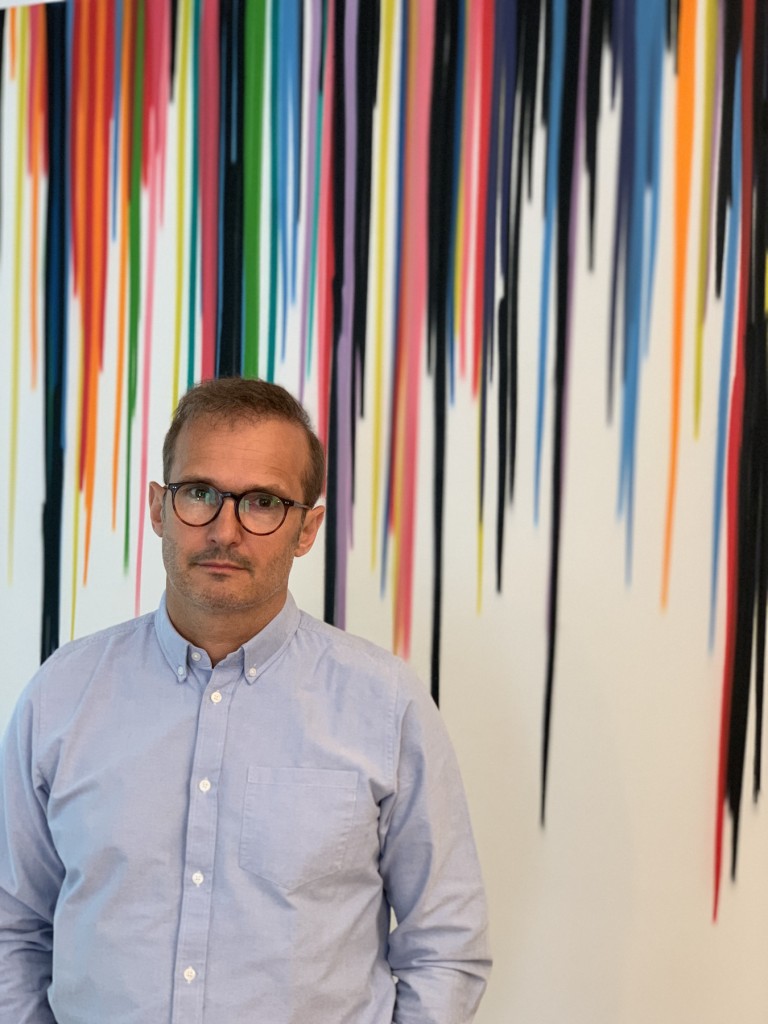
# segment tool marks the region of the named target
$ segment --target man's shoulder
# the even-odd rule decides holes
[[[41,671],[61,668],[65,663],[82,659],[85,663],[90,659],[100,659],[105,651],[122,648],[135,651],[136,642],[154,633],[154,611],[110,626],[72,640],[62,645],[48,657],[41,667]]]
[[[25,686],[18,700],[17,708],[20,712],[26,707],[43,707],[53,714],[66,712],[85,698],[94,682],[98,681],[100,685],[108,685],[109,681],[130,678],[130,669],[138,664],[153,641],[155,633],[153,612],[111,626],[64,643],[45,660]]]
[[[415,687],[420,692],[426,688],[414,671],[403,659],[366,638],[346,631],[322,621],[302,610],[297,633],[301,642],[311,644],[316,648],[315,653],[317,657],[331,662],[341,670],[347,670],[359,681],[366,677],[379,684],[388,682],[405,696]]]
[[[120,674],[125,668],[138,663],[149,645],[155,643],[154,613],[148,613],[66,642],[45,660],[28,684],[27,693],[31,696],[36,693],[59,692],[64,698],[66,691],[73,689],[80,691],[94,678]]]
[[[300,616],[298,629],[314,639],[319,645],[331,651],[374,662],[389,667],[396,668],[403,664],[402,660],[389,651],[367,639],[318,619],[302,610]]]

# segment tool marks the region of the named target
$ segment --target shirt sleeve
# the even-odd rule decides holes
[[[486,901],[462,783],[456,758],[442,719],[424,686],[415,680],[400,721],[399,749],[395,761],[396,777],[395,792],[382,803],[380,823],[382,848],[380,867],[388,899],[396,918],[396,926],[390,935],[389,962],[398,984],[393,1024],[470,1024],[486,986],[491,964],[488,948]]]
[[[0,1020],[23,1024],[56,1024],[47,999],[47,990],[51,981],[53,940],[53,913],[63,877],[63,870],[49,831],[46,818],[47,790],[35,767],[35,729],[36,715],[32,699],[25,694],[17,707],[0,745]]]

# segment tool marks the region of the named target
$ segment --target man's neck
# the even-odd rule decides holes
[[[173,593],[169,591],[166,595],[166,608],[171,622],[178,633],[191,643],[207,652],[213,667],[237,650],[264,629],[280,612],[285,603],[284,594],[280,606],[246,611],[239,614],[230,610],[216,612],[200,609],[198,614],[187,606],[182,609],[176,606]]]

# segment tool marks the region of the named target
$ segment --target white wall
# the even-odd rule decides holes
[[[679,486],[669,607],[660,608],[662,545],[669,442],[673,145],[665,145],[662,231],[649,355],[643,371],[639,431],[634,575],[630,586],[624,583],[624,525],[616,516],[619,447],[617,426],[606,424],[604,386],[613,200],[611,196],[617,120],[612,114],[602,136],[598,263],[594,275],[579,270],[568,409],[566,483],[555,698],[546,828],[539,827],[541,721],[546,649],[545,621],[548,587],[550,404],[541,523],[533,525],[533,439],[541,236],[538,191],[526,212],[517,496],[509,518],[503,595],[493,593],[492,519],[486,524],[482,603],[478,613],[474,488],[477,477],[477,407],[462,380],[450,423],[442,707],[462,763],[490,898],[496,968],[478,1024],[645,1024],[649,1021],[762,1024],[768,1004],[768,872],[768,817],[764,807],[744,807],[737,885],[724,880],[718,924],[711,922],[716,783],[723,648],[723,597],[713,651],[708,650],[708,607],[717,379],[722,311],[711,297],[705,342],[704,414],[700,439],[692,437],[692,318],[687,315]],[[8,511],[0,503],[0,611],[5,669],[0,687],[0,718],[4,719],[37,661],[42,557],[38,513],[43,474],[41,389],[31,390],[28,348],[23,345],[19,392],[21,441],[12,580],[8,576]],[[75,582],[77,636],[133,613],[133,576],[120,573],[122,537],[109,529],[110,429],[105,415],[100,443],[92,570],[86,587]],[[360,424],[355,542],[349,573],[349,629],[390,645],[391,595],[379,596],[378,562],[370,568],[370,424]],[[11,390],[9,324],[13,293],[12,208],[4,197],[0,236],[0,491],[7,496]],[[426,680],[428,674],[431,561],[429,503],[420,508],[413,661]],[[150,423],[150,477],[160,477],[160,445],[170,409],[170,355],[156,345]],[[309,611],[322,612],[322,545],[295,568],[294,593]],[[69,444],[65,525],[65,634],[69,623],[74,490],[73,444]],[[153,608],[163,586],[158,542],[147,533],[141,609]],[[425,383],[418,453],[423,493],[428,495],[431,468],[430,391]],[[12,184],[12,153],[3,145],[1,171],[5,198]],[[107,349],[101,394],[113,389],[115,355]],[[170,261],[160,260],[159,295],[170,293]],[[168,328],[168,304],[157,304],[155,338]],[[4,133],[14,107],[13,85],[5,84]],[[69,423],[76,423],[76,374],[69,395]],[[295,368],[289,362],[279,373],[285,384],[296,387]],[[170,225],[160,243],[171,252]]]

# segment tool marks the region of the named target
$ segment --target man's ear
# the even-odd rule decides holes
[[[163,485],[153,482],[149,482],[148,493],[149,514],[153,530],[159,537],[163,537],[164,521],[164,502],[166,490]]]
[[[300,557],[306,554],[311,550],[325,515],[325,508],[322,506],[318,506],[306,512],[302,526],[294,553],[296,557]]]

